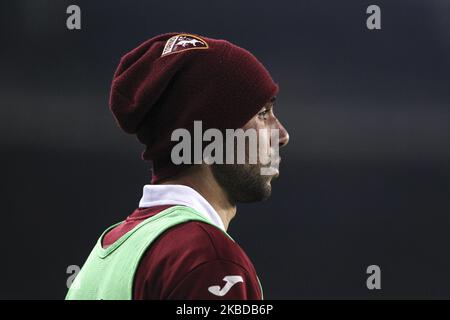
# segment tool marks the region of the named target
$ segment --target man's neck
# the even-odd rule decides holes
[[[231,200],[223,188],[218,184],[211,171],[210,167],[203,165],[189,168],[173,178],[169,178],[161,182],[161,184],[179,184],[188,186],[195,190],[203,196],[216,211],[219,215],[225,227],[225,230],[227,230],[230,222],[236,214],[236,203]]]

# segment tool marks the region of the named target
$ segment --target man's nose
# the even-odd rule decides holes
[[[277,127],[279,131],[279,147],[283,147],[287,145],[289,141],[289,134],[283,125],[277,120]]]

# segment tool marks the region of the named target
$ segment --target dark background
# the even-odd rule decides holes
[[[141,147],[135,139],[119,131],[109,111],[107,103],[111,78],[121,56],[142,42],[160,33],[175,31],[196,33],[229,40],[251,51],[265,64],[281,88],[275,111],[291,134],[290,144],[282,152],[281,176],[274,184],[273,198],[262,203],[241,205],[229,231],[252,259],[263,284],[266,298],[450,298],[450,21],[450,2],[445,0],[401,1],[136,1],[66,1],[22,0],[0,2],[0,119],[1,181],[0,298],[62,299],[66,292],[67,266],[82,265],[100,233],[108,226],[125,218],[137,206],[144,184],[150,181],[149,165],[140,160]],[[82,31],[69,31],[66,27],[66,7],[71,4],[80,5],[82,12]],[[366,9],[371,3],[381,6],[382,30],[370,31],[366,28]],[[371,291],[366,288],[366,267],[372,264],[381,266],[381,290]]]

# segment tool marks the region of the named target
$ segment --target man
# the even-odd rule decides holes
[[[236,213],[236,203],[262,201],[271,195],[271,179],[278,176],[279,157],[273,150],[288,143],[289,135],[274,115],[272,108],[278,88],[263,65],[249,52],[229,42],[191,34],[168,33],[154,37],[124,56],[114,76],[110,98],[110,107],[119,125],[124,131],[134,134],[146,147],[143,158],[152,162],[153,174],[151,185],[146,185],[138,208],[124,221],[108,229],[100,238],[68,292],[67,299],[263,299],[263,293],[254,267],[242,248],[225,232]],[[212,129],[223,134],[232,128],[265,133],[258,136],[258,151],[265,149],[266,161],[249,162],[253,148],[245,146],[245,163],[225,162],[175,163],[173,150],[179,141],[173,139],[175,130],[197,134],[195,125],[199,121],[205,130]],[[197,146],[183,151],[183,157],[198,154]],[[268,130],[276,131],[278,140],[267,134]],[[270,167],[269,173],[262,174],[263,170]],[[203,141],[200,152],[206,149]]]

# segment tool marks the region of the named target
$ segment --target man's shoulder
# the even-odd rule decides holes
[[[236,263],[241,263],[248,258],[240,246],[234,241],[222,230],[215,226],[199,221],[189,221],[173,227],[165,232],[154,245],[157,250],[164,255],[173,255],[182,257],[186,257],[190,255],[194,255],[196,260],[200,263],[216,260],[225,260]]]
[[[244,299],[261,299],[261,294],[255,270],[252,264],[242,249],[222,230],[212,225],[197,221],[190,221],[175,226],[166,231],[151,245],[141,261],[135,276],[134,289],[134,299],[210,299],[215,298]],[[225,286],[226,290],[216,293],[214,288],[221,286],[230,277],[237,281],[230,293],[224,292],[231,288]]]
[[[222,230],[212,225],[198,221],[189,221],[175,226],[164,232],[148,249],[141,260],[136,273],[134,287],[134,298],[139,299],[155,299],[166,298],[181,290],[183,297],[197,297],[194,286],[205,288],[209,286],[206,282],[215,282],[220,283],[225,275],[232,274],[240,275],[245,279],[252,279],[244,281],[251,283],[252,292],[257,292],[257,282],[254,269],[252,264],[242,249]],[[185,291],[189,288],[189,294]]]

